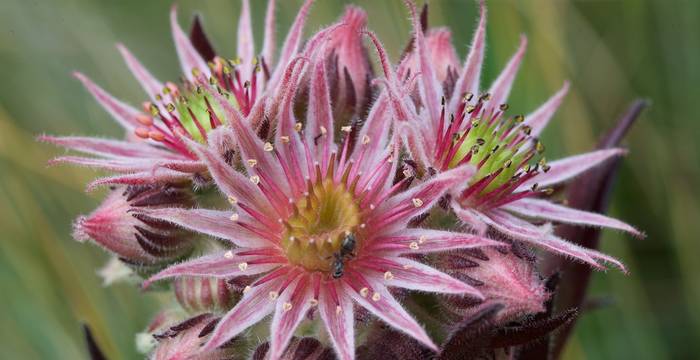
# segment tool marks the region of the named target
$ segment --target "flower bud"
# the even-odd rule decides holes
[[[373,75],[367,49],[364,45],[362,32],[367,24],[367,13],[359,7],[348,6],[343,16],[338,22],[345,24],[333,33],[328,45],[329,52],[326,62],[327,73],[330,85],[332,100],[336,117],[340,117],[339,123],[347,123],[351,116],[364,116],[371,97],[370,80]]]
[[[446,298],[441,300],[449,312],[457,319],[469,317],[480,311],[494,304],[502,304],[503,308],[497,313],[495,321],[500,324],[515,320],[525,315],[541,312],[545,310],[544,303],[548,300],[550,295],[547,290],[535,267],[535,262],[531,255],[514,245],[514,249],[509,252],[486,248],[482,250],[474,250],[455,252],[440,258],[442,268],[453,276],[477,288],[487,298],[482,301],[475,300],[468,298]]]
[[[190,251],[193,246],[186,239],[184,230],[163,221],[155,220],[139,214],[131,213],[132,209],[143,207],[176,207],[190,205],[192,201],[188,190],[171,185],[160,186],[150,185],[148,186],[132,186],[114,189],[97,209],[87,216],[80,216],[74,224],[73,236],[79,241],[85,241],[90,239],[105,249],[119,257],[123,261],[132,265],[156,265],[177,259]]]
[[[192,359],[205,360],[214,360],[234,358],[242,350],[234,348],[235,341],[232,341],[222,346],[212,350],[206,351],[202,351],[202,347],[207,341],[212,331],[220,319],[210,314],[202,314],[183,321],[168,328],[164,331],[152,336],[157,340],[157,344],[149,359],[156,360]]]
[[[206,312],[221,313],[230,308],[235,302],[237,297],[230,289],[225,279],[219,279],[211,277],[179,277],[174,280],[174,289],[176,297],[179,303],[184,309],[190,313],[199,313]]]

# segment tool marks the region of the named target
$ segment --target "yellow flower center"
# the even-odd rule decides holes
[[[281,242],[290,262],[301,266],[311,271],[331,271],[335,260],[341,253],[341,247],[345,238],[350,234],[354,235],[360,223],[360,209],[356,203],[353,194],[341,183],[335,185],[331,179],[327,178],[310,187],[309,195],[296,200],[294,214],[285,221],[286,229]]]

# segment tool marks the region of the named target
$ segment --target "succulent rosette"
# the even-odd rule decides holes
[[[249,126],[265,115],[262,102],[245,118],[219,94],[213,93],[232,127],[214,130],[210,135],[220,141],[235,137],[244,170],[235,169],[213,148],[185,138],[190,147],[206,165],[216,184],[233,206],[233,210],[183,209],[146,209],[139,211],[146,216],[174,223],[189,229],[231,241],[232,248],[173,266],[150,278],[145,285],[161,279],[184,276],[203,276],[233,278],[242,276],[253,277],[242,298],[219,322],[204,349],[217,348],[272,312],[270,358],[280,357],[297,327],[310,312],[320,318],[340,358],[351,359],[354,355],[354,304],[358,304],[390,325],[412,336],[430,348],[437,349],[425,331],[403,308],[388,289],[394,287],[480,298],[481,294],[472,287],[406,255],[413,255],[494,245],[498,243],[474,234],[409,227],[410,220],[429,211],[447,191],[473,172],[473,165],[460,166],[415,184],[411,176],[394,182],[399,161],[398,144],[385,133],[389,117],[382,113],[390,109],[378,102],[364,126],[342,126],[342,135],[337,138],[331,129],[335,127],[325,70],[326,41],[338,25],[321,31],[307,46],[306,57],[300,57],[289,66],[283,84],[285,90],[273,142],[263,142]],[[294,85],[305,71],[310,74],[309,104],[306,119],[297,119],[293,112]]]
[[[440,173],[469,163],[477,169],[472,176],[464,179],[463,187],[451,192],[451,207],[461,220],[480,233],[492,229],[512,240],[520,241],[541,249],[570,257],[602,269],[607,262],[623,270],[624,266],[614,258],[596,251],[578,246],[554,235],[551,222],[611,228],[642,236],[638,230],[618,220],[599,214],[569,208],[551,199],[553,188],[609,160],[625,153],[623,149],[606,149],[578,155],[547,163],[543,157],[544,147],[538,137],[558,108],[569,88],[568,83],[539,108],[527,116],[507,114],[509,107],[506,102],[525,52],[527,41],[522,35],[519,48],[487,91],[481,92],[479,86],[485,46],[486,9],[482,0],[480,8],[481,14],[465,64],[460,65],[446,29],[431,30],[425,35],[414,3],[406,1],[411,11],[414,33],[412,49],[403,62],[405,77],[395,77],[391,93],[398,114],[397,121],[402,133],[403,141],[422,173]],[[411,96],[412,92],[399,89],[410,81],[411,70],[418,74],[418,97]]]
[[[613,228],[641,236],[640,232],[619,220],[557,204],[552,188],[625,152],[621,149],[602,150],[546,163],[539,136],[568,91],[568,84],[530,116],[510,115],[506,100],[525,51],[526,39],[486,93],[479,88],[485,43],[486,9],[482,1],[480,18],[468,57],[461,65],[447,29],[427,29],[427,15],[419,16],[414,3],[406,0],[415,33],[399,63],[394,66],[378,37],[367,29],[367,13],[350,5],[338,21],[304,39],[302,32],[312,1],[304,1],[277,57],[275,37],[276,1],[268,1],[262,51],[255,51],[249,0],[243,0],[238,26],[237,59],[228,60],[216,55],[197,18],[188,37],[180,27],[174,6],[169,18],[183,75],[179,84],[159,81],[121,44],[118,49],[149,97],[140,110],[118,100],[83,75],[75,74],[90,93],[127,131],[125,140],[45,136],[40,139],[92,156],[61,156],[55,160],[117,173],[94,181],[90,187],[106,184],[113,186],[99,208],[74,222],[74,236],[80,240],[91,239],[114,257],[101,273],[107,282],[138,274],[144,289],[168,291],[173,300],[137,338],[138,348],[151,359],[204,359],[239,358],[254,349],[253,359],[370,358],[387,351],[412,359],[463,353],[463,339],[489,338],[507,348],[545,335],[575,315],[573,310],[556,317],[550,312],[554,287],[540,275],[537,248],[562,254],[602,269],[606,262],[625,270],[617,259],[556,237],[552,224],[564,223]],[[519,328],[533,334],[503,340],[504,330],[534,316],[543,321]],[[375,77],[367,43],[376,51],[381,74]],[[474,343],[475,355],[485,349]],[[443,340],[441,349],[433,339]]]

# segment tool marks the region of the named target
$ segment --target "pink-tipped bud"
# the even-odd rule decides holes
[[[432,29],[426,34],[425,41],[427,51],[430,57],[430,61],[435,71],[435,75],[438,81],[442,84],[448,81],[456,82],[458,72],[461,68],[460,61],[453,45],[451,32],[445,28]],[[412,74],[420,73],[420,67],[417,53],[414,51],[409,54],[410,58],[409,65]]]
[[[477,288],[487,298],[481,301],[465,298],[446,298],[443,302],[447,309],[458,319],[466,318],[493,304],[503,304],[503,309],[496,315],[496,320],[500,323],[506,323],[520,318],[525,315],[538,313],[545,310],[544,304],[548,300],[550,295],[546,289],[543,281],[537,272],[534,259],[529,254],[521,253],[525,250],[515,250],[511,252],[503,252],[489,247],[482,250],[459,251],[445,256],[441,260],[441,267],[453,276]]]
[[[229,309],[234,303],[236,299],[236,295],[232,293],[225,279],[220,279],[208,277],[182,277],[174,279],[174,289],[176,297],[179,303],[184,309],[193,314],[206,312],[221,313]]]
[[[188,241],[183,230],[165,222],[154,220],[142,215],[133,213],[131,209],[143,207],[177,207],[190,205],[192,201],[189,191],[184,188],[167,185],[165,186],[131,186],[113,190],[98,208],[86,216],[81,216],[75,221],[73,236],[79,241],[91,240],[128,263],[134,265],[150,265],[161,264],[179,258],[191,250],[192,244]]]
[[[343,16],[338,22],[345,24],[332,33],[328,46],[328,56],[326,62],[327,74],[330,85],[332,101],[336,115],[344,116],[363,115],[371,98],[369,83],[373,75],[367,49],[364,45],[362,32],[367,24],[367,13],[359,7],[348,6]]]

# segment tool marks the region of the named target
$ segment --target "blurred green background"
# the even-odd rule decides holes
[[[487,86],[516,48],[518,35],[526,32],[531,43],[511,97],[511,108],[526,113],[540,104],[568,78],[574,87],[544,137],[550,159],[591,149],[597,138],[635,97],[648,97],[653,103],[624,143],[632,152],[624,162],[611,213],[645,230],[649,237],[642,241],[612,232],[604,233],[604,250],[624,260],[631,270],[629,277],[614,271],[596,274],[592,294],[612,298],[612,305],[585,315],[566,351],[566,359],[685,359],[700,351],[700,249],[699,142],[700,126],[693,98],[700,95],[700,2],[651,0],[603,1],[489,1],[488,47],[485,78]],[[138,105],[145,95],[131,77],[113,44],[123,41],[160,79],[177,79],[179,72],[168,24],[169,1],[111,0],[4,0],[0,2],[0,274],[0,354],[3,359],[86,359],[79,323],[88,322],[111,359],[139,358],[134,349],[134,333],[145,327],[159,300],[125,284],[103,289],[95,272],[108,257],[96,247],[76,243],[70,236],[72,218],[95,207],[102,193],[85,194],[84,185],[97,174],[73,167],[46,168],[46,161],[63,151],[33,141],[40,133],[121,136],[120,129],[69,74],[77,68],[117,96]],[[192,12],[200,12],[220,54],[233,57],[239,1],[179,1],[181,24],[188,26]],[[370,27],[380,35],[396,60],[410,33],[407,13],[400,1],[357,0],[370,14]],[[477,8],[472,0],[431,1],[430,24],[451,26],[460,56],[465,54],[477,17]],[[313,8],[306,34],[336,19],[347,2],[338,0],[320,0]],[[283,37],[302,0],[282,1],[279,7],[279,39]],[[260,31],[265,7],[263,0],[253,2],[255,28]]]

